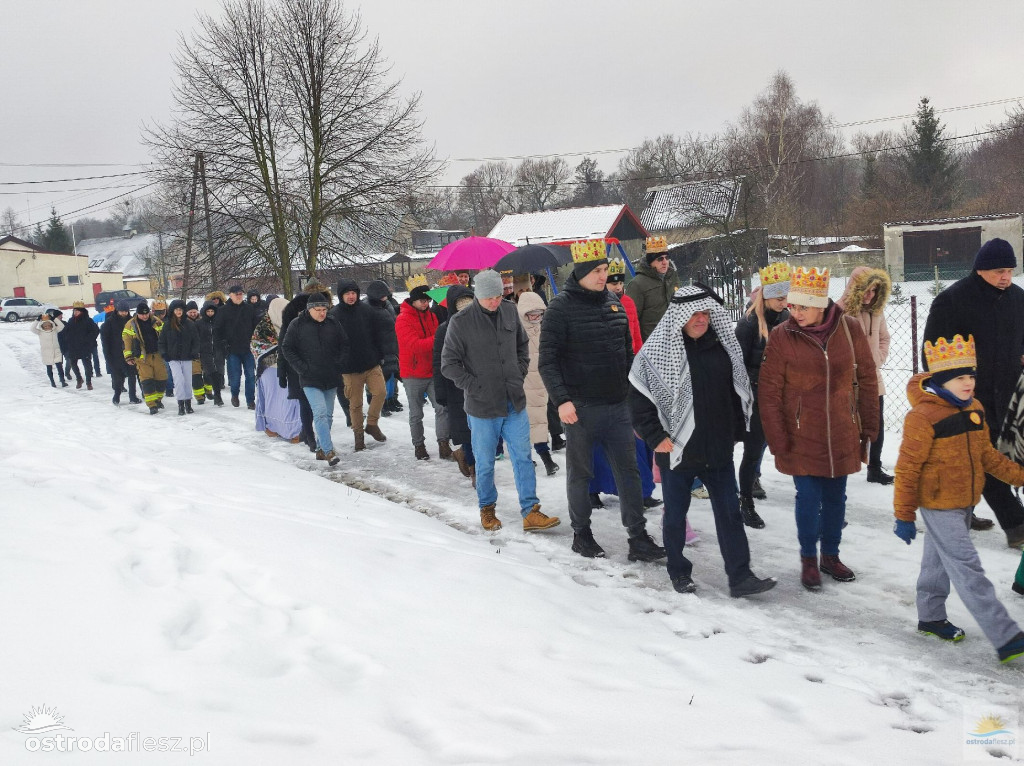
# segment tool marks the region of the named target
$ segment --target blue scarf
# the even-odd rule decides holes
[[[937,386],[929,381],[925,386],[925,390],[938,396],[956,407],[963,409],[971,405],[973,401],[973,397],[966,400],[961,399],[957,397],[949,390],[942,386]]]

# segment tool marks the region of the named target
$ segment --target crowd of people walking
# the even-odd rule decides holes
[[[119,304],[96,323],[79,303],[66,323],[58,310],[33,325],[51,386],[93,386],[101,346],[116,406],[124,393],[156,415],[172,390],[179,416],[194,415],[193,403],[224,406],[224,388],[233,407],[247,406],[266,436],[304,445],[330,467],[343,459],[333,431],[335,400],[343,409],[355,453],[366,449],[365,436],[386,442],[380,419],[402,410],[396,385],[401,381],[408,409],[410,460],[431,460],[423,419],[429,402],[439,458],[452,460],[476,490],[482,528],[502,529],[495,463],[509,456],[523,531],[534,533],[559,527],[561,518],[543,512],[537,494],[537,458],[549,477],[562,469],[551,453],[565,447],[566,503],[574,553],[590,559],[606,556],[590,525],[602,492],[617,494],[630,561],[665,561],[672,587],[684,595],[699,589],[686,548],[693,536],[686,517],[698,487],[709,499],[731,597],[750,597],[773,589],[776,579],[755,575],[747,532],[767,526],[754,502],[767,497],[759,477],[767,450],[780,473],[793,477],[800,583],[810,592],[823,590],[822,574],[844,584],[858,577],[841,557],[849,477],[866,465],[866,481],[894,488],[894,534],[909,545],[916,537],[918,513],[927,528],[917,589],[918,630],[956,642],[966,634],[947,620],[945,605],[952,584],[1004,662],[1024,655],[1024,634],[998,599],[968,534],[994,525],[974,512],[983,494],[1012,548],[1024,546],[1024,507],[1009,487],[1024,485],[1024,291],[1011,281],[1017,261],[1011,244],[995,238],[980,247],[971,274],[938,295],[925,324],[922,371],[906,387],[910,404],[894,476],[882,468],[885,389],[882,373],[891,343],[884,312],[892,287],[885,270],[855,268],[839,301],[829,299],[829,270],[769,263],[739,322],[733,321],[716,292],[701,284],[680,286],[664,238],[651,237],[633,280],[626,281],[627,263],[609,258],[603,240],[572,244],[573,271],[550,300],[538,287],[540,280],[488,270],[448,274],[444,298],[434,301],[424,278],[409,283],[409,298],[398,304],[384,282],[339,281],[332,290],[313,279],[291,300],[232,286],[197,302]],[[659,544],[649,532],[645,512],[663,506]],[[1024,557],[1012,588],[1024,596]],[[733,459],[736,443],[743,444],[738,471]],[[662,484],[662,499],[651,495],[656,481]]]

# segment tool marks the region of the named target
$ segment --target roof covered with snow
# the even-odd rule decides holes
[[[572,208],[505,215],[490,232],[488,236],[519,246],[531,243],[589,239],[609,236],[624,213],[634,216],[625,204]]]
[[[121,272],[127,277],[144,276],[151,274],[152,266],[147,264],[146,258],[152,259],[157,258],[161,252],[159,234],[140,234],[130,238],[120,237],[110,237],[86,239],[77,243],[77,253],[88,257],[90,270]],[[163,249],[167,250],[171,242],[165,237]]]
[[[645,208],[640,217],[641,222],[647,230],[652,232],[706,225],[707,221],[722,221],[732,219],[735,214],[743,177],[723,179],[696,181],[679,184],[649,188],[645,195]]]

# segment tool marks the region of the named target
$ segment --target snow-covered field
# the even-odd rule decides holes
[[[381,421],[389,440],[356,455],[339,411],[334,428],[343,463],[331,471],[305,449],[255,432],[249,410],[203,406],[187,418],[110,405],[109,378],[100,378],[94,391],[49,388],[28,323],[0,326],[0,568],[3,651],[0,660],[0,764],[179,762],[188,755],[158,749],[194,747],[194,761],[215,764],[948,764],[998,753],[1020,758],[1017,745],[966,745],[982,714],[997,713],[1016,737],[1024,666],[1003,666],[955,595],[949,601],[950,619],[968,630],[967,641],[949,646],[916,634],[914,593],[921,539],[909,548],[892,534],[891,490],[852,476],[843,558],[859,575],[853,584],[826,583],[821,594],[806,593],[799,585],[792,482],[765,462],[765,530],[749,530],[755,573],[780,579],[776,590],[749,600],[729,599],[708,503],[696,500],[690,518],[704,539],[691,550],[699,595],[676,595],[661,564],[629,564],[614,497],[595,516],[594,533],[610,558],[592,562],[571,554],[563,475],[537,478],[544,511],[564,517],[562,527],[528,536],[518,527],[510,464],[498,463],[500,533],[481,531],[474,492],[452,462],[415,462],[402,414]],[[1008,588],[1020,557],[996,530],[974,535],[987,571],[1014,617],[1024,623],[1024,600]],[[75,755],[32,752],[59,737],[75,739]],[[85,746],[132,747],[131,756],[79,750]],[[898,448],[898,435],[885,445],[890,467]],[[660,540],[658,512],[648,514],[652,534]]]

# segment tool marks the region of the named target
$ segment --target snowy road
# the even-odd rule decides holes
[[[343,416],[336,412],[335,437],[343,462],[331,471],[304,449],[253,431],[251,412],[200,406],[192,417],[148,416],[142,407],[112,408],[106,376],[92,390],[49,389],[28,324],[0,325],[0,498],[0,605],[5,615],[0,711],[0,763],[35,763],[52,756],[32,751],[23,719],[33,706],[56,706],[71,737],[207,737],[208,751],[193,756],[205,763],[724,763],[958,763],[985,750],[963,744],[980,711],[1018,716],[1024,668],[1003,667],[956,596],[950,598],[950,619],[966,628],[969,640],[951,647],[915,634],[914,593],[921,540],[909,549],[891,534],[891,491],[852,476],[843,557],[859,578],[812,595],[800,588],[791,481],[764,464],[769,501],[758,504],[768,528],[749,531],[754,570],[780,579],[775,591],[744,601],[729,599],[707,501],[695,501],[690,520],[704,538],[692,551],[699,597],[675,594],[661,565],[630,564],[614,497],[594,517],[595,536],[610,554],[605,561],[586,561],[571,553],[563,474],[537,478],[545,513],[563,516],[562,527],[527,537],[518,526],[510,464],[498,463],[500,533],[480,529],[474,492],[452,462],[415,462],[402,414],[381,421],[389,441],[353,455]],[[974,534],[983,562],[1012,615],[1024,623],[1024,601],[1008,589],[1019,557],[996,531]],[[180,759],[181,753],[137,752],[132,763]],[[75,763],[104,763],[109,753],[86,752],[64,757]],[[651,532],[660,539],[658,512],[648,514]],[[885,448],[891,465],[899,440],[892,435]]]

